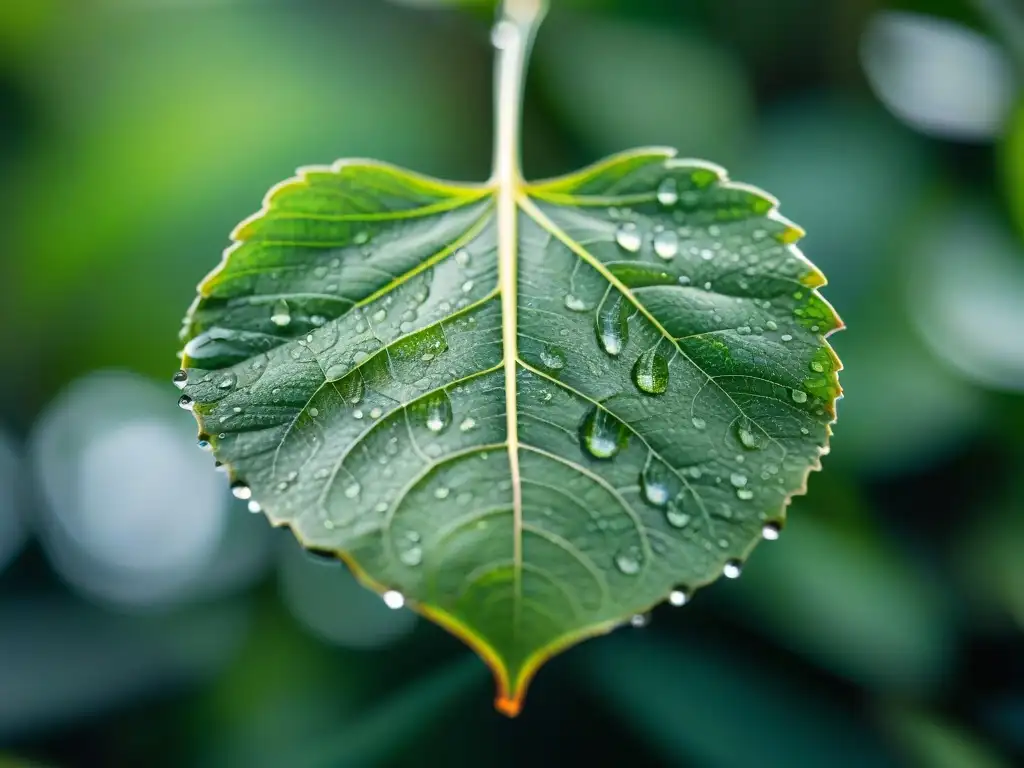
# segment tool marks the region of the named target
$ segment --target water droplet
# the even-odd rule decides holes
[[[382,409],[378,407],[372,407],[369,413],[370,418],[375,419],[379,419],[382,414]]]
[[[680,607],[686,604],[689,599],[689,591],[683,588],[676,588],[669,593],[668,602],[675,607]]]
[[[631,222],[625,222],[619,226],[615,233],[615,239],[618,245],[624,250],[631,253],[636,253],[640,248],[642,244],[642,237],[635,223]]]
[[[251,488],[244,481],[236,481],[231,484],[231,491],[234,497],[241,500],[247,500],[251,498],[252,494]]]
[[[361,488],[360,483],[354,482],[347,487],[344,492],[345,496],[350,499],[354,499],[360,494]]]
[[[459,427],[460,431],[464,432],[468,432],[476,426],[475,420],[469,417],[468,417],[461,422]]]
[[[309,414],[311,418],[317,418],[319,415],[319,410],[315,407],[311,407],[309,410]]]
[[[678,236],[673,230],[664,230],[655,234],[653,242],[654,250],[656,254],[663,259],[668,260],[672,259],[678,254],[679,246],[679,241]]]
[[[287,326],[291,321],[291,316],[288,304],[283,298],[274,303],[272,308],[271,321],[276,325],[280,327]]]
[[[714,258],[714,252],[709,249],[702,249],[700,253],[701,258],[705,260],[710,260]]]
[[[364,415],[362,410],[357,408],[351,413],[354,419],[358,420],[362,419]]]
[[[372,316],[372,320],[377,323],[381,323],[385,321],[387,317],[387,313],[386,309],[382,308],[376,311]]]
[[[788,342],[792,340],[793,339],[792,335],[788,334],[784,334],[780,337],[783,342]]]
[[[762,538],[769,541],[774,541],[779,539],[781,530],[781,526],[777,523],[773,522],[769,522],[764,525],[762,529]]]
[[[742,488],[736,491],[736,494],[739,499],[746,501],[748,501],[752,499],[754,495],[753,491],[748,489]]]
[[[393,610],[401,609],[405,603],[405,598],[400,592],[393,590],[388,590],[382,596],[382,598],[387,607]]]
[[[676,528],[684,528],[691,522],[692,517],[682,509],[678,502],[672,502],[669,506],[666,512],[666,519],[670,525]]]
[[[737,488],[742,488],[747,485],[748,479],[745,474],[739,473],[732,473],[730,477],[730,481],[733,486]]]
[[[635,628],[641,628],[645,627],[649,624],[650,620],[649,614],[635,614],[631,617],[630,622],[631,626]]]
[[[440,433],[450,425],[452,418],[451,406],[447,396],[443,394],[433,397],[425,404],[424,408],[426,415],[426,425],[429,430],[434,433]]]
[[[723,569],[723,575],[727,578],[734,579],[739,577],[742,572],[742,562],[738,560],[729,560],[725,565]]]
[[[360,245],[366,244],[370,240],[370,236],[368,232],[364,231],[359,231],[354,235],[353,240],[355,244]]]
[[[434,495],[436,499],[442,500],[447,498],[450,494],[450,489],[446,487],[442,486],[435,489]]]
[[[184,370],[179,370],[172,376],[172,381],[177,388],[182,389],[188,384],[188,373]]]
[[[805,427],[801,427],[800,431],[802,435],[806,435],[805,436],[809,434],[809,430]]]
[[[459,266],[466,266],[469,264],[471,257],[469,251],[464,248],[459,248],[454,255],[454,259]]]
[[[178,403],[179,407],[185,410],[192,411],[194,407],[194,401],[189,395],[183,395],[179,398]]]
[[[587,307],[584,301],[572,294],[566,294],[564,303],[566,307],[572,311],[581,312],[587,311]]]
[[[669,368],[667,359],[655,347],[644,353],[637,359],[632,372],[635,385],[644,392],[655,395],[663,394],[667,389],[669,378]]]
[[[423,551],[421,546],[412,546],[400,552],[399,558],[403,564],[413,567],[419,565],[422,561]]]
[[[198,437],[197,444],[200,449],[206,451],[212,450],[209,435],[205,434],[200,434]]]
[[[611,300],[605,299],[598,311],[596,321],[596,329],[599,342],[606,353],[613,356],[619,355],[628,339],[628,308],[622,295],[616,292],[615,296]]]
[[[794,402],[799,403],[805,403],[807,400],[807,394],[804,390],[793,389],[791,393],[792,398]]]
[[[667,505],[671,497],[672,493],[668,480],[668,468],[659,462],[652,462],[641,475],[640,480],[641,491],[646,502],[656,507],[663,507]]]
[[[811,361],[810,366],[811,370],[818,373],[824,373],[824,367],[821,362],[815,361]]]
[[[667,177],[662,181],[657,190],[656,196],[659,203],[664,206],[668,207],[673,206],[678,202],[678,193],[676,181],[673,177]]]
[[[463,293],[469,293],[472,289],[475,283],[471,280],[467,280],[462,284],[461,289]]]
[[[263,511],[260,503],[254,500],[249,500],[247,507],[249,512],[253,514],[258,514]]]
[[[563,350],[556,346],[548,346],[541,349],[539,356],[543,366],[550,371],[555,372],[562,370],[566,364],[566,356]]]
[[[698,417],[692,417],[692,423],[695,429],[700,430],[704,430],[706,427],[706,421]]]
[[[753,427],[747,420],[740,420],[736,426],[736,434],[739,441],[744,448],[748,450],[758,450],[761,446],[761,439],[759,434],[755,432]]]
[[[615,562],[616,568],[622,573],[626,575],[636,575],[641,570],[641,561],[632,550],[621,552],[615,556]]]
[[[586,416],[581,426],[580,435],[582,446],[592,457],[603,460],[612,458],[624,447],[628,444],[628,431],[625,425],[614,416],[601,408],[595,406]]]

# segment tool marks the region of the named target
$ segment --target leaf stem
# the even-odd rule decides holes
[[[501,300],[506,412],[506,435],[513,508],[513,638],[518,632],[522,591],[522,493],[520,476],[517,401],[518,347],[517,342],[518,324],[517,320],[518,218],[517,195],[522,183],[520,163],[520,132],[524,79],[532,42],[546,9],[546,0],[505,0],[501,16],[492,31],[492,42],[497,50],[495,78],[495,139],[492,183],[496,194],[497,252]],[[510,715],[517,713],[521,703],[518,680],[500,680],[501,690],[496,704],[500,710]]]

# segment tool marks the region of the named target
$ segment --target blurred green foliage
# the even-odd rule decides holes
[[[611,151],[651,140],[728,165],[734,177],[773,190],[787,215],[807,229],[806,250],[832,281],[824,290],[849,327],[832,339],[846,366],[832,453],[794,508],[780,542],[756,550],[739,581],[716,584],[683,609],[658,608],[649,626],[590,641],[544,668],[521,718],[509,723],[491,710],[488,673],[459,643],[433,627],[368,603],[341,569],[313,562],[234,501],[213,564],[193,565],[175,599],[130,604],[79,580],[98,552],[131,551],[118,567],[148,562],[147,578],[176,571],[175,527],[149,509],[144,494],[192,471],[164,447],[147,454],[136,423],[118,423],[101,401],[60,398],[87,373],[115,367],[132,375],[107,381],[113,397],[166,395],[167,411],[152,411],[149,423],[173,423],[183,445],[194,442],[194,422],[174,408],[173,373],[180,314],[238,220],[258,209],[262,192],[300,166],[350,156],[378,157],[445,178],[485,179],[490,159],[491,65],[487,31],[493,3],[367,0],[32,0],[0,3],[0,338],[6,362],[0,393],[0,766],[115,766],[560,765],[583,758],[603,764],[723,766],[905,765],[944,768],[1007,766],[1024,760],[1024,220],[1024,103],[1013,0],[644,0],[556,1],[539,41],[527,91],[524,161],[532,178],[568,171]],[[102,438],[132,444],[137,490],[130,500],[103,494],[102,480],[120,469]],[[965,121],[1006,108],[1005,122],[972,142],[943,133],[943,119]],[[887,54],[884,68],[863,66],[869,29]],[[982,33],[983,50],[956,32],[934,31],[932,17]],[[1012,104],[995,103],[994,73],[1011,72]],[[43,440],[55,419],[72,438]],[[905,98],[897,115],[882,92]],[[95,531],[96,542],[65,534]]]

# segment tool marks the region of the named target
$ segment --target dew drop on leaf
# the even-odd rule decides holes
[[[183,409],[183,410],[192,411],[194,407],[194,401],[189,395],[183,395],[179,398],[178,403],[179,407]]]
[[[637,359],[632,372],[634,384],[643,392],[654,395],[663,394],[667,389],[669,378],[668,360],[655,348],[644,353]]]
[[[543,366],[550,372],[557,372],[562,370],[566,364],[566,357],[564,352],[561,348],[552,345],[542,348],[540,352],[540,360]]]
[[[291,317],[289,305],[283,298],[274,303],[272,308],[271,321],[276,325],[280,327],[284,327],[290,324],[292,318]]]
[[[805,403],[807,400],[807,394],[804,390],[793,389],[791,394],[793,401],[799,404]]]
[[[733,486],[737,488],[741,488],[746,486],[748,481],[747,476],[741,473],[732,473],[730,477],[730,481]]]
[[[399,555],[399,558],[403,564],[412,567],[419,565],[422,561],[423,553],[422,547],[417,545],[412,545],[401,551]]]
[[[397,610],[403,607],[405,603],[405,598],[400,592],[393,590],[389,590],[382,595],[382,599],[387,607],[393,610]]]
[[[706,422],[704,419],[697,417],[693,417],[691,421],[695,429],[700,430],[704,430],[706,427]]]
[[[583,448],[594,458],[604,460],[612,458],[624,447],[628,444],[628,431],[624,424],[614,416],[603,409],[596,406],[589,411],[580,428],[580,437]]]
[[[761,436],[756,432],[752,424],[746,419],[739,420],[735,426],[737,438],[743,447],[748,450],[756,450],[761,448]]]
[[[653,245],[656,255],[665,260],[671,260],[678,254],[679,246],[679,242],[678,235],[672,230],[663,230],[656,233],[653,240]]]
[[[615,557],[615,565],[618,570],[625,575],[635,575],[640,572],[641,564],[641,560],[633,550],[619,552]]]
[[[645,501],[655,507],[663,507],[668,504],[671,496],[671,490],[666,477],[667,469],[659,463],[652,463],[645,469],[640,478],[641,490]]]
[[[675,607],[680,607],[684,605],[688,602],[689,598],[688,590],[681,588],[676,588],[669,593],[668,602]]]
[[[672,527],[679,528],[685,528],[690,523],[692,519],[691,515],[684,511],[681,505],[678,501],[672,501],[669,505],[666,511],[666,520]]]
[[[262,511],[262,507],[258,502],[254,500],[249,500],[247,507],[249,512],[253,514],[258,514]]]
[[[625,222],[618,227],[615,234],[616,243],[624,250],[631,253],[635,253],[639,251],[642,244],[642,237],[635,223],[631,222]]]
[[[452,419],[452,412],[450,403],[445,393],[441,393],[429,399],[425,406],[426,419],[425,423],[427,428],[434,433],[439,433],[446,429],[450,424]]]
[[[177,388],[182,389],[188,384],[188,373],[184,370],[179,370],[172,376],[172,381]]]
[[[780,536],[781,528],[779,524],[774,522],[769,522],[764,525],[762,529],[762,537],[764,540],[773,541],[778,540]]]
[[[566,307],[572,311],[579,312],[587,311],[587,306],[583,300],[570,293],[565,296],[564,302]]]
[[[360,483],[354,482],[347,486],[344,491],[344,494],[347,498],[352,499],[356,498],[360,494],[361,488]]]
[[[738,560],[730,560],[723,566],[723,574],[726,578],[735,579],[741,575],[742,571],[742,562]]]
[[[251,498],[252,494],[251,488],[244,481],[234,481],[231,486],[231,491],[234,497],[241,500],[247,500]]]
[[[649,614],[638,614],[633,615],[630,620],[630,625],[635,628],[642,628],[647,626],[650,622],[650,618]]]
[[[628,310],[622,295],[616,292],[613,298],[605,300],[598,311],[596,319],[596,328],[598,339],[603,350],[611,356],[617,356],[622,350],[628,339]]]
[[[656,196],[659,203],[666,207],[674,206],[678,201],[678,192],[676,180],[672,177],[666,177],[660,184],[657,190]]]

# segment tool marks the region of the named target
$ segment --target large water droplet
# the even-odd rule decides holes
[[[775,522],[767,522],[762,529],[762,536],[764,540],[773,541],[779,539],[781,530],[781,526]]]
[[[347,498],[352,499],[356,498],[360,494],[361,488],[360,484],[358,482],[354,482],[345,488],[344,494]]]
[[[419,565],[422,561],[423,553],[422,547],[414,545],[405,549],[399,554],[399,558],[403,564],[412,567]]]
[[[639,389],[646,393],[656,395],[663,394],[667,389],[669,378],[669,368],[667,359],[655,348],[644,353],[637,359],[632,372],[634,382]]]
[[[582,312],[587,311],[586,303],[581,299],[570,293],[566,295],[564,302],[566,307],[571,310],[577,312]]]
[[[251,498],[252,494],[251,488],[244,481],[236,481],[231,484],[231,491],[235,498],[242,500],[247,500]]]
[[[454,259],[459,266],[467,266],[471,259],[469,251],[464,248],[459,248],[454,255]]]
[[[635,253],[640,250],[642,243],[642,237],[635,223],[631,222],[625,222],[618,227],[615,234],[615,239],[618,245],[624,250],[631,253]]]
[[[659,462],[652,462],[642,473],[640,479],[641,492],[645,501],[655,507],[663,507],[668,504],[672,495],[672,488],[669,482],[670,477],[668,468]]]
[[[402,608],[405,603],[405,598],[401,593],[395,590],[388,590],[382,596],[382,598],[387,607],[396,610]]]
[[[262,511],[262,507],[259,502],[254,500],[249,500],[247,507],[249,512],[253,514],[258,514]]]
[[[593,457],[599,459],[609,459],[613,457],[628,444],[628,431],[625,425],[614,416],[602,409],[595,406],[586,416],[581,426],[580,435],[582,446]]]
[[[743,565],[741,561],[737,560],[730,560],[725,565],[723,569],[723,575],[727,578],[733,579],[738,578],[741,574]]]
[[[706,422],[704,419],[697,417],[693,417],[691,421],[695,429],[699,430],[703,430],[707,427]]]
[[[807,394],[804,390],[792,389],[791,394],[793,401],[799,404],[805,403],[807,400]]]
[[[669,260],[673,258],[678,254],[679,246],[679,238],[675,231],[671,230],[663,230],[656,233],[653,240],[654,252],[662,259]]]
[[[677,500],[670,503],[665,513],[667,522],[673,527],[678,528],[685,528],[692,521],[692,516],[685,511],[679,501]]]
[[[287,326],[292,320],[288,303],[283,298],[274,303],[272,308],[271,321],[276,325],[280,327]]]
[[[599,342],[606,353],[613,356],[620,354],[628,339],[628,307],[622,295],[616,292],[614,296],[604,301],[598,311],[596,319],[596,330]]]
[[[668,600],[671,605],[676,607],[680,607],[686,604],[689,600],[690,595],[687,589],[681,587],[672,590],[669,595]]]
[[[475,428],[476,424],[475,420],[471,417],[467,417],[460,423],[459,428],[461,432],[467,432]]]
[[[756,450],[761,448],[762,441],[762,437],[753,425],[747,419],[742,419],[737,422],[735,427],[737,438],[743,447],[748,450]]]
[[[564,351],[560,348],[556,346],[548,346],[541,349],[540,354],[540,361],[545,368],[552,372],[557,372],[562,370],[566,364],[566,357]]]
[[[656,196],[659,203],[664,206],[668,207],[673,206],[678,202],[678,192],[676,180],[672,177],[667,177],[662,181],[657,190]]]
[[[185,410],[192,411],[194,408],[194,401],[189,395],[183,395],[179,398],[178,403],[179,407]]]
[[[184,370],[179,370],[172,376],[172,381],[177,388],[182,389],[188,384],[188,373]]]
[[[452,411],[450,402],[447,396],[443,393],[433,397],[426,403],[425,410],[426,418],[425,423],[428,429],[434,433],[439,433],[446,429],[450,424],[452,420]]]
[[[732,473],[730,477],[730,481],[733,486],[737,488],[741,488],[747,486],[748,479],[745,474],[739,473]]]
[[[622,573],[626,575],[636,575],[641,570],[641,560],[635,550],[631,550],[620,552],[615,557],[615,567]]]

